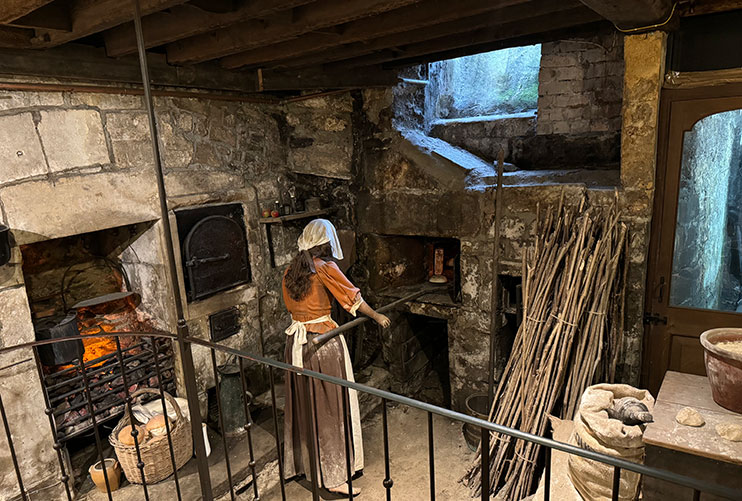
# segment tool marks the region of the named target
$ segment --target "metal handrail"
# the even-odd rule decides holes
[[[742,495],[739,491],[684,475],[632,462],[540,436],[491,422],[380,389],[302,368],[277,360],[221,345],[202,339],[187,337],[187,342],[229,354],[270,367],[313,378],[372,395],[380,398],[384,401],[394,402],[475,426],[482,429],[527,441],[552,449],[610,465],[614,467],[653,477],[695,490],[734,500],[742,500]],[[106,332],[95,337],[157,337],[178,340],[176,335],[159,332]],[[16,350],[75,339],[75,335],[47,340],[31,342],[0,348],[0,355]]]

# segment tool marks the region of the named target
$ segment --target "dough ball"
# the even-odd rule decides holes
[[[718,435],[727,440],[734,442],[742,442],[742,424],[738,423],[723,423],[716,426],[716,431]]]
[[[675,420],[679,423],[686,426],[699,427],[703,426],[705,424],[705,420],[697,410],[691,407],[685,407],[677,413]]]

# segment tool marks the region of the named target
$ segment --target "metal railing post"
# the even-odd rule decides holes
[[[168,268],[177,320],[177,342],[182,366],[192,434],[199,475],[201,493],[204,501],[213,501],[213,496],[204,440],[201,425],[197,388],[191,343],[187,341],[188,329],[184,316],[182,301],[176,266],[176,255],[174,249],[165,188],[152,95],[141,22],[141,14],[139,0],[132,0],[134,7],[134,24],[147,114],[148,118],[158,191],[162,225],[166,245]]]

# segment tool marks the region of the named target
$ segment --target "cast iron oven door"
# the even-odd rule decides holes
[[[187,236],[184,243],[184,253],[186,276],[189,285],[188,300],[193,301],[204,298],[216,293],[250,281],[250,270],[244,229],[235,221],[227,216],[216,215],[205,218],[196,223]]]

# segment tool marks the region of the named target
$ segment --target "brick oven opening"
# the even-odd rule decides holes
[[[103,332],[157,332],[165,323],[163,312],[150,307],[156,300],[148,296],[157,294],[157,286],[142,286],[149,280],[156,280],[156,273],[143,271],[151,266],[138,258],[138,252],[144,254],[145,247],[140,243],[137,251],[132,244],[153,227],[150,222],[21,245],[24,278],[36,339],[40,340],[79,335],[79,340],[38,347],[38,353],[42,368],[40,376],[56,425],[56,439],[63,444],[78,438],[84,441],[92,432],[93,425],[83,383],[87,379],[96,423],[104,424],[123,415],[125,394],[124,375],[129,392],[142,388],[163,386],[166,391],[174,392],[173,353],[171,343],[166,340],[128,336],[117,338],[95,336]],[[158,378],[155,362],[159,364],[161,379]],[[155,245],[155,241],[147,241],[147,246]]]
[[[369,266],[369,287],[379,295],[394,297],[401,297],[414,291],[430,281],[434,275],[441,275],[444,279],[439,292],[425,295],[422,301],[446,305],[455,305],[461,303],[460,240],[453,238],[389,235],[370,235],[366,242]]]

